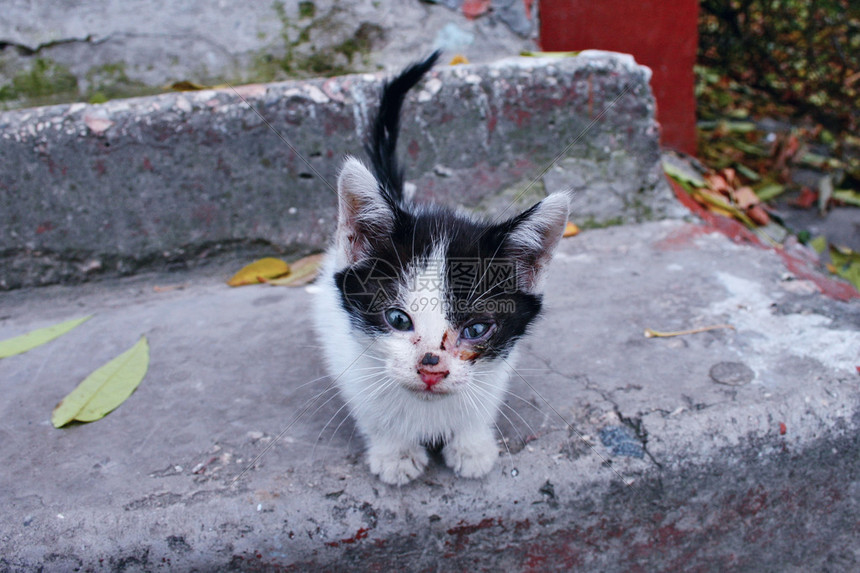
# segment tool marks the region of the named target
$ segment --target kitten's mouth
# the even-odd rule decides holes
[[[417,373],[424,387],[415,387],[411,388],[415,393],[423,397],[438,396],[446,395],[450,392],[439,384],[449,375],[449,371],[435,371],[423,369],[418,369]]]

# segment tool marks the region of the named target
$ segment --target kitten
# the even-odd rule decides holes
[[[336,235],[323,266],[315,308],[316,329],[324,347],[328,367],[366,443],[370,470],[385,483],[403,485],[421,474],[428,462],[426,444],[443,444],[444,462],[460,476],[475,478],[488,474],[499,454],[493,429],[497,412],[506,390],[516,344],[540,313],[542,278],[568,218],[568,195],[555,193],[521,214],[501,223],[486,222],[438,205],[408,203],[403,196],[403,175],[395,155],[402,103],[407,92],[422,78],[440,56],[438,51],[424,61],[411,66],[383,86],[380,107],[366,145],[373,172],[355,158],[347,157],[338,179],[339,210]]]

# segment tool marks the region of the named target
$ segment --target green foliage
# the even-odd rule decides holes
[[[725,71],[731,79],[746,87],[764,91],[779,103],[791,105],[802,113],[810,115],[833,131],[856,131],[860,125],[860,3],[853,0],[701,0],[699,62],[705,66]]]
[[[19,72],[12,78],[11,83],[0,88],[0,101],[26,98],[38,101],[44,101],[49,99],[53,96],[77,93],[78,86],[77,79],[66,67],[44,58],[36,58],[29,70],[23,70]]]

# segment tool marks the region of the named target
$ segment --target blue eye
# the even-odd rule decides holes
[[[461,338],[468,340],[477,340],[486,336],[492,327],[492,323],[473,323],[463,328],[461,332]]]
[[[384,317],[388,325],[395,330],[402,331],[408,331],[413,329],[412,321],[408,315],[402,310],[396,308],[392,308],[384,311]]]

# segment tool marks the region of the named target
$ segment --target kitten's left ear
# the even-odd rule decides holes
[[[532,292],[541,290],[547,264],[551,259],[554,251],[562,237],[568,219],[570,198],[567,193],[559,192],[551,195],[509,222],[510,228],[506,241],[508,254],[516,260],[518,286],[527,291]]]

